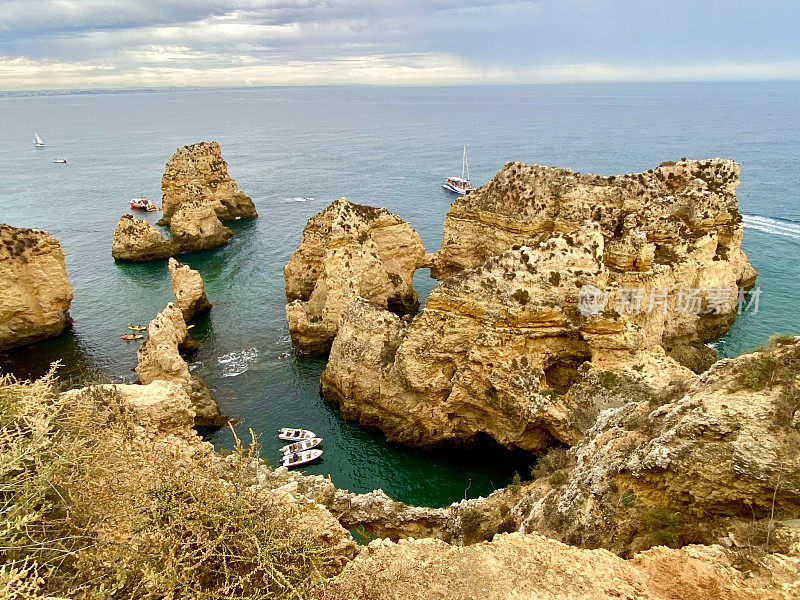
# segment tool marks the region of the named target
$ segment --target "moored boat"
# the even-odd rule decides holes
[[[278,432],[279,439],[293,442],[311,439],[317,437],[312,431],[296,428],[281,428]]]
[[[442,187],[457,194],[462,195],[475,190],[475,188],[470,181],[469,166],[467,156],[466,146],[464,145],[462,159],[462,173],[460,177],[456,176],[448,176],[442,186]]]
[[[322,455],[323,451],[318,449],[312,449],[296,453],[286,454],[280,461],[280,465],[288,468],[292,468],[309,463],[317,459]]]
[[[280,451],[283,455],[312,449],[322,443],[322,438],[316,437],[304,440],[286,445],[280,448]]]

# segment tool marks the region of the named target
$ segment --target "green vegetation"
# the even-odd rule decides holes
[[[561,472],[565,479],[562,483],[566,483],[566,473],[575,465],[575,459],[568,449],[563,447],[552,447],[546,453],[539,457],[536,464],[531,470],[531,475],[536,479],[548,477],[557,473]],[[561,475],[555,475],[555,482],[561,481]],[[556,485],[562,484],[554,483],[551,478],[551,484]]]
[[[53,373],[35,382],[19,382],[7,376],[0,378],[0,544],[0,595],[13,598],[156,599],[300,598],[331,558],[306,538],[291,530],[286,513],[257,501],[246,489],[258,448],[256,441],[244,448],[237,440],[232,483],[221,480],[206,461],[144,436],[130,411],[113,392],[88,393],[68,401],[57,393]]]

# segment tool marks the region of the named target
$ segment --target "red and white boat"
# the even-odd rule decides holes
[[[280,447],[280,451],[283,455],[312,449],[322,443],[322,438],[316,437],[304,440]]]
[[[280,461],[280,465],[290,469],[299,466],[309,463],[317,459],[322,455],[323,451],[318,449],[314,449],[296,453],[286,454]]]
[[[129,202],[132,209],[143,210],[150,212],[158,211],[159,210],[155,204],[155,203],[145,197],[132,198]]]

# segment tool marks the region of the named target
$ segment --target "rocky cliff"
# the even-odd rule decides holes
[[[137,219],[130,215],[123,215],[119,220],[113,234],[112,243],[112,255],[115,260],[122,261],[145,261],[163,259],[177,254],[180,250],[177,243],[173,240],[164,238],[160,231],[143,219]]]
[[[228,165],[222,157],[220,144],[213,142],[201,142],[179,148],[168,161],[162,179],[162,204],[163,216],[159,223],[167,225],[184,202],[194,199],[195,193],[192,188],[199,189],[203,198],[207,200],[219,219],[223,221],[241,217],[246,218],[254,218],[258,216],[252,200],[240,190],[228,173]]]
[[[419,306],[417,295],[413,288],[413,274],[424,259],[424,249],[420,237],[408,223],[386,210],[354,204],[341,197],[308,221],[301,242],[284,269],[288,304],[286,310],[290,333],[295,344],[307,351],[323,352],[328,349],[337,332],[340,313],[354,298],[363,298],[372,305],[399,315],[413,314]]]
[[[73,291],[67,277],[64,253],[60,243],[45,231],[19,228],[0,223],[0,351],[60,335],[70,321],[69,309],[73,296]]]
[[[180,349],[187,342],[188,334],[182,311],[171,303],[148,325],[148,336],[144,343],[139,346],[137,353],[138,363],[135,370],[141,382],[147,384],[158,380],[179,382],[185,389],[191,400],[196,415],[194,424],[198,427],[209,427],[224,426],[228,420],[221,416],[219,408],[205,382],[201,378],[191,375],[188,365],[180,353]]]
[[[183,201],[171,218],[169,227],[172,238],[183,252],[203,250],[225,245],[233,235],[232,231],[221,222],[209,200],[199,196],[199,191],[193,199]]]
[[[588,372],[640,372],[650,385],[660,386],[689,375],[686,367],[701,373],[717,356],[704,344],[723,335],[742,307],[740,286],[751,285],[755,275],[740,247],[742,230],[734,193],[738,180],[738,164],[716,159],[666,164],[647,174],[607,178],[511,163],[489,183],[454,203],[446,222],[444,244],[431,261],[438,276],[450,273],[431,293],[422,312],[409,323],[358,301],[343,311],[329,361],[320,381],[324,397],[339,405],[344,416],[384,430],[391,440],[414,445],[469,442],[486,433],[501,444],[539,452],[556,441],[574,445],[600,410],[596,399],[570,391]]]
[[[168,267],[171,279],[171,283],[176,305],[183,315],[184,321],[188,323],[199,313],[209,310],[212,306],[205,293],[203,280],[199,272],[186,265],[180,263],[173,258],[169,258]]]

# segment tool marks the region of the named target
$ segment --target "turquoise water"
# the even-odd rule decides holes
[[[509,159],[608,174],[645,170],[674,158],[722,156],[742,161],[741,210],[748,217],[744,247],[760,274],[758,284],[763,290],[758,314],[744,314],[719,346],[726,355],[738,354],[764,342],[774,332],[797,332],[800,320],[795,312],[800,252],[800,83],[600,84],[445,88],[281,88],[0,98],[0,222],[47,229],[63,243],[75,296],[72,308],[75,329],[58,339],[0,355],[0,368],[26,376],[40,374],[53,359],[63,360],[62,376],[134,381],[135,346],[119,339],[129,321],[147,323],[172,297],[165,262],[117,266],[110,257],[111,234],[130,197],[142,195],[158,200],[164,163],[177,146],[210,138],[220,142],[232,176],[257,205],[261,219],[231,224],[237,236],[227,247],[181,258],[202,272],[214,309],[193,331],[200,345],[192,367],[207,380],[225,413],[242,417],[241,433],[250,427],[260,434],[266,458],[274,458],[279,443],[273,432],[280,426],[307,426],[325,438],[323,461],[307,468],[308,472],[330,475],[337,485],[361,492],[381,487],[396,499],[435,506],[485,493],[509,482],[515,471],[525,474],[529,458],[486,450],[475,452],[421,452],[388,445],[381,434],[345,422],[318,396],[318,381],[325,360],[294,355],[285,325],[282,268],[299,241],[305,221],[341,194],[358,203],[385,206],[413,224],[429,250],[436,250],[451,197],[439,187],[443,176],[459,172],[461,144],[469,147],[474,182],[484,183]],[[423,298],[434,282],[422,271],[415,278]],[[220,431],[210,437],[217,445],[231,446],[230,432]],[[36,151],[31,144],[35,128],[48,147]],[[70,163],[56,166],[51,160],[64,157]]]

